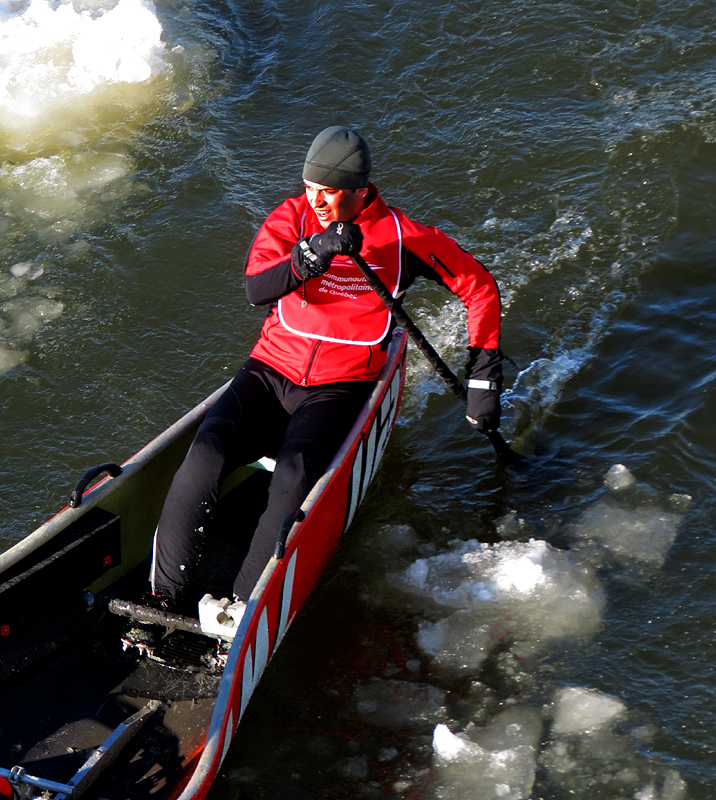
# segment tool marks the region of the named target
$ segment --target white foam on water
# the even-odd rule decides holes
[[[553,358],[541,358],[534,361],[518,373],[511,388],[503,393],[504,401],[507,406],[525,404],[530,411],[530,416],[537,420],[560,400],[564,386],[592,357],[591,351],[586,349],[564,351]]]
[[[453,372],[458,373],[464,368],[468,358],[467,349],[469,343],[466,312],[460,300],[443,292],[446,298],[439,307],[411,309],[409,314],[430,343]],[[425,357],[415,347],[409,347],[407,358],[405,395],[401,409],[400,424],[405,424],[409,418],[422,416],[430,394],[443,394],[450,391],[443,380],[436,373]]]
[[[474,541],[454,542],[448,551],[415,561],[409,568],[395,577],[395,585],[439,608],[452,609],[453,613],[435,622],[424,621],[419,625],[418,645],[443,666],[471,670],[479,667],[497,643],[513,639],[521,642],[521,652],[536,650],[549,640],[594,633],[600,623],[604,604],[603,589],[591,570],[575,560],[570,553],[555,548],[543,541],[531,539],[527,542],[502,542],[490,545]]]
[[[535,233],[518,220],[509,217],[502,219],[494,215],[488,217],[483,224],[483,231],[494,238],[496,251],[483,253],[484,261],[497,278],[500,286],[503,309],[507,309],[522,289],[538,276],[551,273],[577,258],[582,249],[595,235],[588,219],[576,209],[569,208],[559,213],[548,228]],[[582,287],[572,287],[571,291],[581,291]],[[505,242],[513,242],[503,250]]]
[[[4,0],[0,4],[0,127],[26,129],[44,125],[54,115],[84,105],[89,96],[101,89],[117,85],[141,84],[167,69],[161,24],[150,0],[107,0],[103,2],[84,2],[37,0],[21,3]]]
[[[517,294],[536,277],[548,274],[577,259],[583,247],[593,239],[594,233],[588,220],[576,210],[568,209],[557,215],[547,230],[528,236],[526,231],[515,230],[514,219],[501,220],[494,216],[489,216],[482,227],[489,231],[523,233],[517,245],[505,251],[478,253],[478,257],[488,265],[499,285],[503,315]],[[565,347],[551,358],[538,358],[518,373],[511,388],[502,392],[502,404],[505,413],[515,406],[522,415],[531,419],[533,427],[560,400],[564,386],[593,356],[592,348],[606,324],[607,317],[601,313],[596,313],[587,332],[580,339],[577,347]],[[469,344],[465,311],[458,298],[451,298],[438,308],[423,308],[410,312],[419,327],[453,372],[459,374],[467,361],[466,350]],[[430,394],[442,394],[450,391],[420,353],[412,347],[408,353],[406,395],[401,413],[401,424],[406,424],[408,418],[421,415]],[[573,299],[585,292],[582,284],[568,288]],[[505,247],[501,237],[499,247]]]

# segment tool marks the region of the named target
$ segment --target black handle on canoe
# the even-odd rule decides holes
[[[70,494],[69,505],[70,508],[76,508],[80,506],[82,501],[82,496],[89,483],[103,472],[107,472],[113,477],[119,476],[122,472],[122,468],[118,465],[114,463],[106,463],[92,467],[84,474]]]
[[[365,277],[369,285],[373,289],[390,312],[398,325],[404,328],[413,342],[459,400],[466,405],[467,401],[467,391],[458,378],[450,369],[399,303],[392,295],[386,286],[360,255],[355,255],[350,258]],[[527,459],[513,450],[497,430],[483,431],[490,441],[498,458],[507,466],[523,466],[528,463]]]
[[[305,519],[305,513],[300,507],[286,516],[281,526],[277,539],[275,547],[274,556],[277,560],[281,560],[285,553],[285,547],[289,532],[296,521],[301,522]]]

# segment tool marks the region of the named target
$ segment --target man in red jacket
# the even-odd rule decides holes
[[[383,365],[392,322],[390,314],[349,257],[359,253],[397,298],[420,276],[433,280],[459,296],[466,308],[470,342],[467,367],[468,391],[467,420],[478,430],[496,430],[499,425],[501,384],[500,301],[496,281],[480,263],[437,229],[411,221],[400,210],[387,206],[369,179],[371,160],[364,138],[349,128],[334,126],[322,131],[311,144],[303,169],[305,193],[285,201],[267,217],[251,245],[246,259],[245,282],[249,302],[269,308],[259,339],[246,363],[208,414],[172,484],[156,531],[152,572],[152,592],[171,608],[184,599],[217,503],[222,479],[239,465],[252,462],[272,451],[278,453],[267,506],[254,534],[251,547],[233,586],[236,600],[246,601],[270,558],[281,523],[304,500],[348,434]]]

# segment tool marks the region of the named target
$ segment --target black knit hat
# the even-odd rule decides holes
[[[314,140],[307,154],[303,170],[303,178],[314,183],[337,189],[354,189],[368,186],[371,166],[370,154],[365,140],[354,130],[340,126],[331,126],[319,133]]]

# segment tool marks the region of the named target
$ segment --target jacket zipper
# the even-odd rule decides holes
[[[316,343],[309,359],[307,367],[303,376],[299,382],[299,385],[303,386],[307,386],[307,380],[309,375],[317,353],[317,351],[321,343],[320,339]]]
[[[433,268],[437,273],[436,261],[451,277],[455,278],[454,274],[439,258],[432,253],[430,253],[430,257],[433,262]]]

